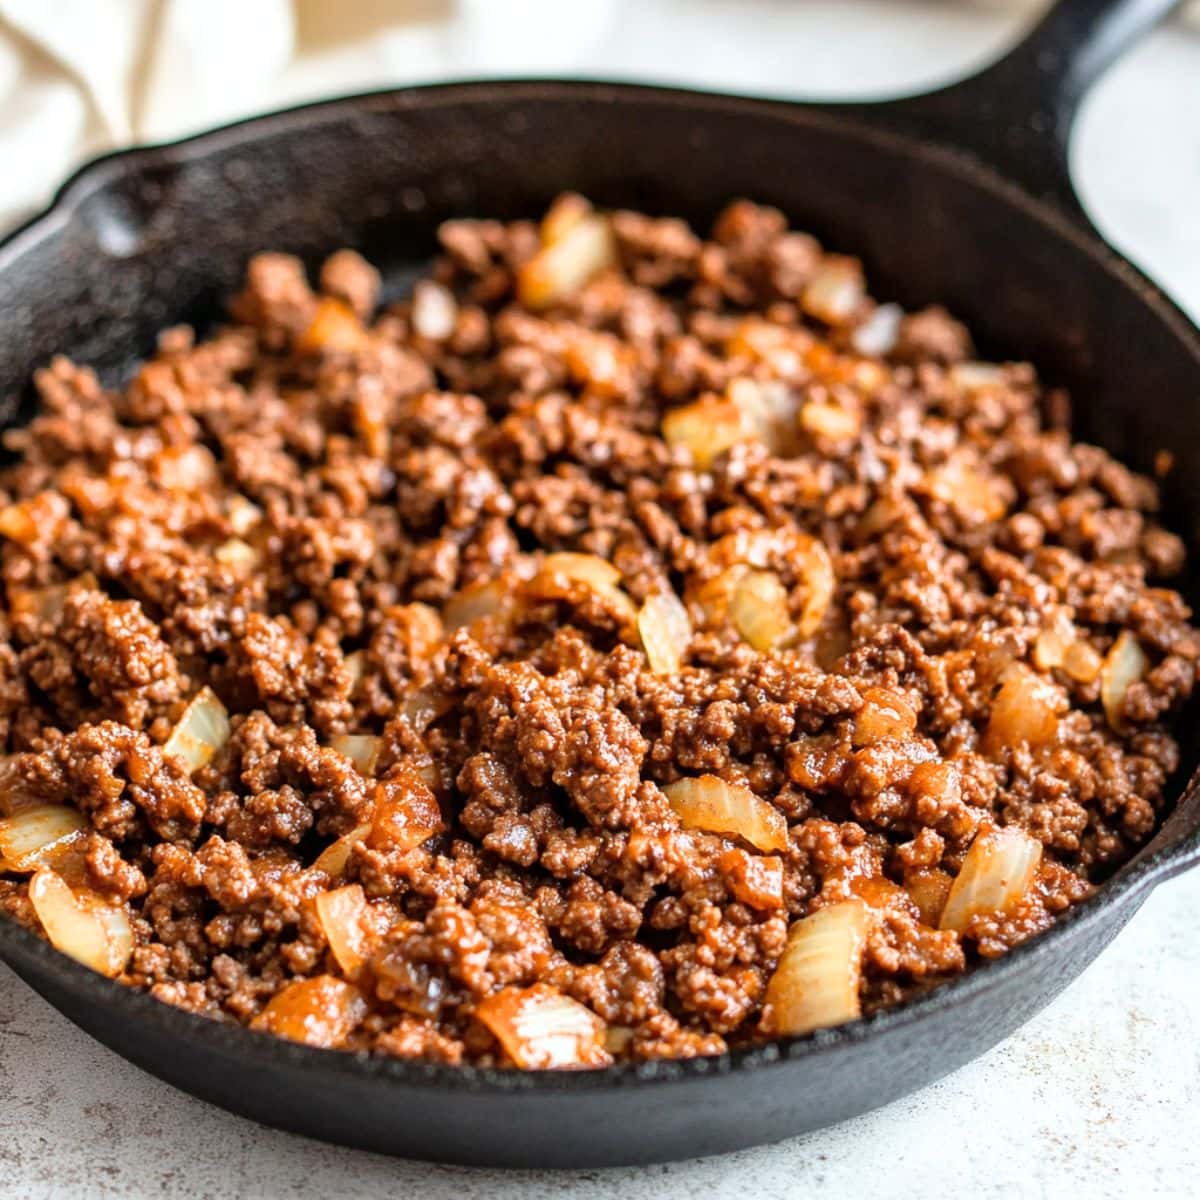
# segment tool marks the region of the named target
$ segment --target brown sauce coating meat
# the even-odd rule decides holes
[[[567,1066],[701,1054],[898,1002],[1042,931],[1148,840],[1179,754],[1168,723],[1193,686],[1200,641],[1169,578],[1183,567],[1183,544],[1156,523],[1157,487],[1065,431],[1065,398],[1042,387],[1031,366],[974,364],[969,333],[941,309],[906,314],[867,297],[856,261],[829,254],[772,210],[735,202],[704,241],[681,222],[622,212],[603,219],[572,197],[543,224],[454,221],[441,228],[443,256],[413,296],[376,314],[379,275],[350,250],[329,259],[315,293],[295,259],[268,253],[254,259],[228,325],[203,342],[175,328],[125,389],[113,392],[63,357],[38,373],[40,415],[5,438],[17,461],[0,475],[0,563],[8,602],[0,637],[0,726],[9,756],[0,817],[61,805],[80,832],[44,859],[79,895],[124,914],[132,937],[109,973],[188,1010],[316,1043],[449,1063]],[[952,922],[946,898],[974,843],[1003,827],[1032,855],[1021,888]],[[851,994],[823,996],[811,953],[776,971],[799,921],[831,907],[848,920],[825,929],[822,953],[851,955]],[[205,685],[228,711],[229,724],[193,762],[167,738]],[[0,910],[40,930],[32,867],[11,857],[0,873]]]

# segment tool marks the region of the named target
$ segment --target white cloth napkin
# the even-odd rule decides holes
[[[772,94],[863,95],[916,89],[972,68],[1001,48],[1046,0],[0,0],[0,231],[48,200],[54,189],[84,159],[117,145],[171,139],[246,115],[341,92],[454,77],[552,74],[633,77]]]

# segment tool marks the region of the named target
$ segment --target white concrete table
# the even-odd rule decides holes
[[[689,1200],[698,1195],[761,1197],[918,1197],[945,1193],[969,1197],[1195,1197],[1200,1181],[1200,874],[1163,886],[1108,951],[1054,1005],[995,1051],[932,1088],[840,1127],[770,1147],[713,1159],[637,1170],[563,1173],[478,1171],[416,1164],[335,1148],[257,1127],[177,1092],[108,1052],[55,1013],[7,970],[0,967],[0,1197],[177,1197],[181,1200],[233,1196],[417,1196],[427,1200],[553,1196],[576,1200]],[[1007,42],[1036,3],[784,3],[779,0],[629,0],[618,24],[594,37],[587,61],[559,62],[559,68],[800,95],[878,94],[913,88],[965,71]],[[1194,24],[1157,34],[1107,77],[1087,104],[1074,149],[1082,193],[1102,227],[1200,318],[1200,34]],[[462,74],[500,69],[481,44]],[[537,67],[554,71],[543,52]]]

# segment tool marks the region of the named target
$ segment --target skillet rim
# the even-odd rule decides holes
[[[712,1056],[622,1064],[579,1072],[447,1065],[312,1047],[191,1013],[87,969],[10,919],[0,919],[0,957],[20,976],[50,976],[79,998],[113,1010],[134,1022],[157,1024],[166,1037],[198,1039],[248,1067],[273,1065],[415,1086],[426,1085],[478,1094],[569,1093],[684,1081],[797,1063],[936,1019],[945,1011],[1018,978],[1032,964],[1056,953],[1059,944],[1105,925],[1124,908],[1130,917],[1156,885],[1200,861],[1200,812],[1192,825],[1158,848],[1143,851],[1049,929],[995,960],[990,960],[893,1008],[843,1025],[798,1037],[775,1039]],[[86,200],[114,180],[166,163],[183,163],[220,149],[246,132],[270,135],[279,126],[303,129],[379,105],[409,109],[465,102],[482,103],[494,92],[510,100],[590,100],[601,105],[648,100],[802,124],[907,155],[992,193],[1069,243],[1152,310],[1195,361],[1200,392],[1200,330],[1169,295],[1085,223],[1038,198],[969,152],[924,138],[903,126],[903,101],[805,102],[671,86],[591,79],[516,78],[459,80],[370,90],[297,105],[238,120],[170,141],[118,149],[88,160],[68,177],[48,204],[0,240],[0,272],[73,218]],[[1168,819],[1200,790],[1200,766],[1182,786]]]

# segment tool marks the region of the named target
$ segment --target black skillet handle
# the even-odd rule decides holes
[[[1087,219],[1070,180],[1068,146],[1072,123],[1088,87],[1119,55],[1176,8],[1183,0],[1059,0],[1016,48],[981,73],[938,91],[886,104],[876,111],[903,132],[965,152],[1017,182],[1039,198],[1050,200],[1071,216]]]

